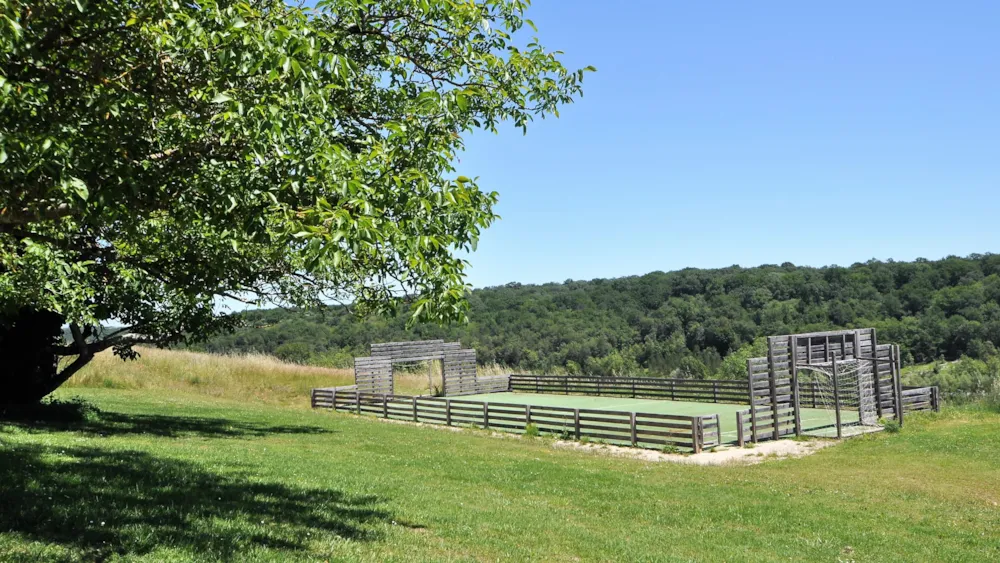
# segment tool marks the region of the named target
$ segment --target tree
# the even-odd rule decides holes
[[[297,341],[284,343],[275,349],[275,356],[284,361],[294,363],[305,364],[313,354],[312,348],[307,342]]]
[[[412,320],[452,321],[465,315],[465,263],[455,253],[474,250],[479,234],[495,220],[496,193],[481,191],[475,180],[458,173],[453,164],[464,135],[477,128],[492,131],[507,120],[523,130],[534,117],[550,115],[579,95],[584,70],[570,72],[535,40],[518,49],[513,36],[534,25],[522,16],[528,0],[320,0],[314,9],[290,6],[283,0],[173,2],[169,0],[138,0],[109,2],[0,0],[0,159],[4,173],[0,202],[0,349],[5,367],[3,401],[31,402],[50,392],[107,347],[128,359],[135,344],[189,342],[234,326],[235,317],[217,313],[217,298],[303,306],[349,301],[360,314],[389,313],[407,301]],[[106,319],[122,326],[112,330],[97,329]],[[62,344],[63,325],[73,334],[69,345]]]
[[[247,326],[209,338],[203,349],[214,352],[274,352],[284,342],[299,340],[312,344],[314,351],[308,362],[335,365],[330,353],[365,355],[370,342],[420,338],[454,339],[477,349],[478,362],[501,363],[518,370],[547,370],[594,375],[620,374],[667,377],[683,366],[686,373],[702,373],[697,363],[681,364],[688,355],[698,360],[712,379],[745,379],[747,359],[766,355],[766,336],[839,328],[831,316],[841,302],[857,316],[847,328],[876,327],[879,341],[901,344],[904,365],[927,362],[940,356],[952,361],[964,356],[984,360],[995,356],[1000,342],[1000,276],[974,276],[992,261],[992,255],[965,259],[970,263],[961,277],[948,276],[959,284],[931,291],[925,307],[911,314],[887,315],[885,304],[898,299],[912,284],[923,284],[922,278],[934,273],[945,261],[867,263],[852,265],[844,278],[850,286],[813,284],[825,277],[825,269],[784,265],[697,271],[696,277],[705,280],[705,289],[716,294],[685,295],[692,271],[658,272],[636,277],[538,285],[514,284],[474,290],[469,297],[469,323],[447,325],[425,324],[407,331],[405,311],[394,317],[359,319],[341,307],[330,307],[321,319],[316,311],[273,309],[246,312]],[[760,309],[745,308],[746,287],[768,287],[773,297]],[[895,282],[888,292],[875,286],[877,277],[864,274],[887,268]],[[982,299],[955,308],[950,305],[956,295],[983,295]],[[828,296],[816,303],[810,300],[818,288]],[[926,274],[907,275],[916,266]]]

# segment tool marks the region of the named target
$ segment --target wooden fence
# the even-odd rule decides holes
[[[929,387],[904,387],[902,393],[904,413],[913,411],[926,410],[938,411],[940,407],[939,401],[940,397],[937,386]],[[802,408],[825,408],[825,402],[830,399],[825,397],[818,382],[812,381],[799,381],[799,392],[800,404]],[[883,400],[879,405],[891,415],[892,404],[886,396],[891,394],[891,386],[882,382]],[[857,392],[853,390],[842,390],[842,395],[857,400]]]
[[[334,408],[333,398],[338,394],[345,395],[350,393],[354,393],[360,391],[357,385],[323,388],[313,388],[311,392],[311,408]]]
[[[510,376],[510,391],[556,394],[608,396],[675,400],[679,401],[747,403],[747,385],[746,381],[730,380],[699,380],[647,378],[566,376],[514,374]]]
[[[769,406],[757,407],[757,413],[752,413],[750,408],[736,412],[737,444],[742,447],[749,441],[756,441],[765,437],[758,434],[755,429],[763,428],[770,431],[771,411]],[[933,387],[915,387],[903,388],[902,395],[902,406],[904,413],[926,410],[940,411],[940,400],[938,387]],[[812,403],[812,397],[807,390],[811,390],[813,383],[809,382],[800,382],[800,396],[803,408],[824,408],[824,402]],[[790,411],[782,411],[779,407],[779,417],[783,415],[787,416]]]
[[[902,409],[904,413],[926,410],[940,411],[940,402],[939,389],[936,385],[929,387],[904,387],[901,394],[902,400]]]
[[[655,449],[673,447],[698,453],[704,449],[721,445],[721,429],[718,415],[688,416],[498,403],[431,397],[419,397],[366,393],[344,388],[313,389],[312,405],[316,408],[331,408],[337,411],[372,415],[383,418],[452,426],[468,426],[522,433],[530,423],[543,433],[578,440],[598,440],[613,444]]]

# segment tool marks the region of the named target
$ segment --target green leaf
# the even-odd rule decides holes
[[[222,104],[231,101],[232,97],[225,93],[221,92],[216,94],[212,101],[213,104]]]
[[[89,190],[86,184],[80,178],[73,177],[68,180],[68,185],[72,192],[81,199],[86,201],[89,197]]]

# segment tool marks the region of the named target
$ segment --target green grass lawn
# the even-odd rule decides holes
[[[492,436],[480,431],[454,432],[347,415],[231,401],[192,394],[108,389],[71,389],[60,396],[79,396],[101,410],[80,423],[0,423],[0,561],[80,560],[215,561],[549,560],[708,561],[730,560],[985,561],[1000,559],[1000,416],[968,409],[910,418],[902,433],[862,436],[800,459],[767,462],[752,466],[703,467],[632,460],[556,448],[548,440]]]

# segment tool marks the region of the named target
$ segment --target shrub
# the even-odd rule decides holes
[[[996,412],[1000,412],[1000,378],[993,381],[992,385],[986,394],[984,401],[985,405],[991,410]]]
[[[529,424],[525,426],[524,436],[532,438],[540,436],[540,431],[537,425],[533,424]]]
[[[715,377],[719,379],[727,379],[738,380],[747,378],[747,372],[746,361],[751,358],[764,356],[767,352],[767,341],[766,337],[758,337],[751,343],[745,344],[737,350],[726,356],[722,363],[718,372]]]
[[[662,448],[662,452],[666,454],[679,454],[680,450],[677,446],[673,445],[666,445]]]
[[[891,434],[894,434],[900,432],[901,426],[898,420],[894,419],[882,419],[881,423],[885,431]]]
[[[312,346],[305,342],[296,341],[282,344],[275,349],[274,355],[286,362],[301,364],[306,364],[312,355]]]

